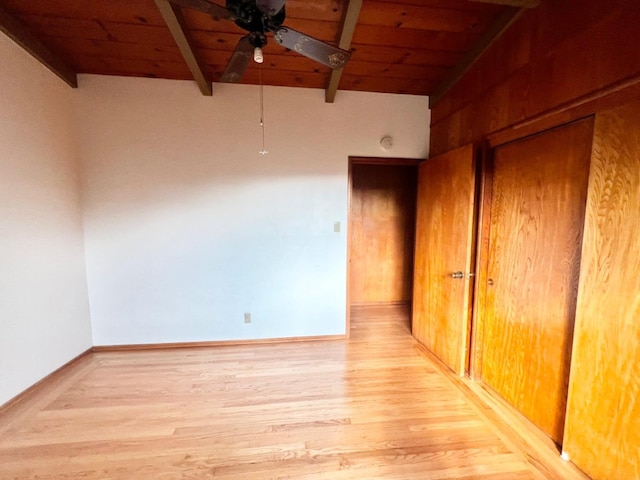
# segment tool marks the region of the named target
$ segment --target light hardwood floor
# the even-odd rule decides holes
[[[490,409],[472,398],[463,383],[437,363],[410,336],[406,308],[354,309],[351,340],[126,352],[99,352],[82,358],[0,415],[0,479],[197,479],[201,478],[240,479],[522,479],[567,478],[575,473],[557,458],[542,458],[523,447],[509,428],[495,419]]]

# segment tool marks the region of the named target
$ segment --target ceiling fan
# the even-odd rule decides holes
[[[284,46],[333,69],[339,69],[343,67],[350,57],[350,52],[328,44],[283,25],[285,18],[285,6],[286,0],[226,0],[225,8],[207,0],[168,0],[179,6],[195,9],[209,14],[218,19],[227,19],[233,21],[240,27],[250,33],[240,39],[221,78],[221,82],[231,83],[238,82],[242,77],[252,57],[260,64],[262,60],[262,49],[267,43],[267,33],[271,32],[275,41]]]

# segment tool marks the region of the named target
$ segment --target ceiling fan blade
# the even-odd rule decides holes
[[[245,36],[240,39],[229,61],[220,81],[224,83],[236,83],[241,79],[248,65],[252,58],[253,54],[255,48],[250,41],[249,36]]]
[[[263,13],[269,16],[274,16],[281,11],[285,4],[287,0],[256,0],[256,5],[259,10]]]
[[[185,7],[200,11],[211,15],[219,19],[235,19],[234,14],[229,10],[221,6],[206,0],[168,0],[173,4],[183,7]]]
[[[339,69],[343,67],[351,56],[350,52],[331,45],[292,29],[288,27],[283,26],[274,30],[274,39],[282,45],[329,67],[333,69]]]

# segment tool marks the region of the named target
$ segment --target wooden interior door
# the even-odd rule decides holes
[[[592,119],[587,119],[496,148],[493,155],[488,262],[485,307],[483,317],[482,363],[481,376],[483,380],[557,442],[562,442],[581,251],[581,246],[593,128]]]
[[[414,276],[413,312],[412,331],[415,338],[423,344],[454,371],[461,375],[465,372],[469,325],[472,264],[476,170],[473,146],[470,145],[430,159],[420,164],[418,176],[418,197],[416,219],[416,242]]]
[[[575,329],[565,436],[563,449],[570,459],[595,480],[640,478],[640,341],[640,100],[596,116],[582,261]]]
[[[416,190],[416,161],[403,161],[398,164],[378,164],[360,163],[356,161],[351,166],[351,187],[349,241],[349,289],[351,306],[378,304],[411,303],[412,283]],[[377,159],[361,159],[362,162],[373,161]]]

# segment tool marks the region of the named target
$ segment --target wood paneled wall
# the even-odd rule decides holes
[[[541,1],[540,6],[525,13],[485,54],[436,106],[432,106],[431,153],[436,155],[474,141],[483,140],[489,135],[514,126],[526,126],[527,122],[544,119],[558,110],[589,99],[596,92],[608,92],[640,78],[640,44],[637,27],[640,23],[640,2],[633,0],[582,0]],[[558,124],[571,120],[565,116]],[[582,116],[594,112],[581,112]]]
[[[580,282],[563,448],[573,461],[595,479],[640,479],[640,400],[640,385],[637,375],[640,364],[639,296],[640,246],[640,137],[640,109],[637,104],[609,112],[613,108],[633,102],[640,98],[640,2],[633,0],[583,0],[549,0],[524,14],[432,109],[431,154],[437,155],[473,141],[486,142],[493,147],[596,113],[595,139],[587,198],[586,224],[582,249]]]
[[[571,371],[565,440],[563,448],[569,457],[594,479],[640,479],[640,342],[640,102],[635,102],[596,117],[587,209]]]
[[[378,303],[389,303],[410,302],[412,297],[413,256],[417,166],[390,165],[352,164],[351,169],[351,179],[352,185],[350,209],[350,268],[349,273],[350,301],[351,305]]]

